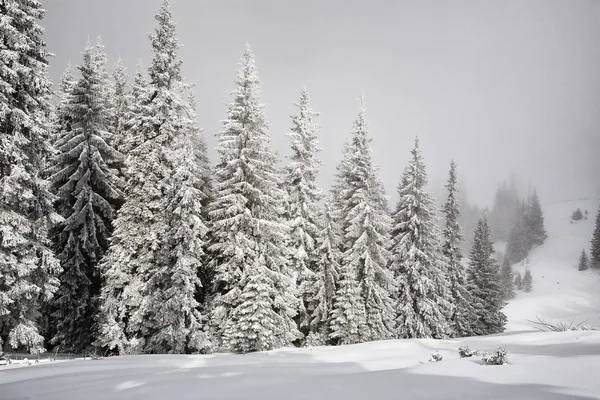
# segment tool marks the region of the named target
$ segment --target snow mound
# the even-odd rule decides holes
[[[600,381],[594,371],[600,363],[600,332],[525,332],[456,340],[391,340],[349,346],[288,349],[244,355],[223,354],[207,356],[137,356],[115,357],[98,360],[82,360],[7,369],[0,368],[0,399],[7,400],[31,398],[48,400],[147,399],[227,399],[268,400],[295,399],[453,399],[536,399],[600,399]],[[481,352],[493,352],[503,346],[508,352],[508,364],[497,366],[484,365],[480,356],[460,358],[458,348],[466,345]],[[436,351],[443,357],[442,361],[430,363],[427,359]]]

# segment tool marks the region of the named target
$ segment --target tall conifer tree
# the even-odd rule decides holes
[[[456,163],[452,161],[450,167],[449,175],[446,187],[448,191],[448,197],[443,207],[443,211],[445,215],[445,226],[443,232],[443,237],[442,252],[446,259],[446,268],[449,288],[451,293],[454,307],[449,321],[453,334],[459,337],[469,336],[472,333],[471,328],[473,312],[470,296],[466,288],[466,272],[461,263],[462,256],[461,249],[461,245],[463,238],[458,221],[460,217],[459,205],[457,195],[458,191],[457,184],[457,178]]]
[[[58,152],[52,168],[51,189],[57,196],[56,209],[65,219],[53,229],[55,246],[63,271],[60,277],[61,284],[54,301],[51,323],[58,330],[50,342],[59,345],[61,350],[80,352],[90,347],[96,332],[97,297],[100,292],[100,274],[97,266],[107,250],[112,229],[112,222],[123,201],[123,193],[118,189],[121,185],[117,176],[117,167],[122,161],[122,155],[111,147],[112,137],[108,106],[101,93],[104,89],[98,66],[93,59],[97,55],[89,45],[83,52],[83,61],[79,69],[81,77],[70,91],[69,101],[64,105],[64,112],[69,118],[67,131],[61,132],[56,145]]]
[[[292,116],[292,128],[288,136],[291,141],[292,154],[286,169],[286,181],[288,215],[290,227],[290,238],[287,245],[291,260],[290,266],[295,277],[301,299],[301,304],[299,316],[299,324],[304,334],[308,334],[311,316],[314,311],[311,306],[311,298],[315,296],[316,266],[318,255],[317,241],[321,225],[319,221],[320,213],[318,204],[322,197],[322,192],[318,187],[316,183],[317,174],[322,163],[317,156],[319,151],[317,134],[321,128],[313,121],[318,114],[311,109],[307,89],[301,91],[299,104],[297,104],[298,114]]]
[[[201,323],[197,308],[196,291],[201,284],[197,276],[206,228],[202,219],[201,205],[203,198],[195,171],[196,166],[191,135],[193,114],[183,95],[185,91],[180,72],[181,61],[177,59],[178,42],[169,2],[165,0],[156,16],[158,27],[150,37],[154,56],[149,71],[150,80],[145,90],[139,86],[141,79],[136,78],[131,128],[127,134],[128,160],[126,192],[127,200],[118,213],[111,247],[104,261],[104,285],[101,295],[101,328],[98,344],[111,348],[118,348],[120,352],[178,353],[196,350],[205,345],[199,331]]]
[[[392,296],[394,289],[393,274],[388,270],[389,254],[389,234],[391,221],[386,208],[385,193],[377,175],[377,168],[374,162],[370,144],[371,140],[366,129],[364,97],[360,98],[360,111],[354,124],[354,128],[344,156],[346,168],[343,173],[340,193],[344,206],[342,217],[346,248],[343,254],[342,263],[347,265],[356,275],[365,312],[365,319],[368,330],[368,340],[378,340],[390,338],[394,335],[394,314]],[[339,300],[334,307],[346,307]],[[345,278],[350,279],[348,274]]]
[[[306,343],[315,345],[320,344],[326,344],[329,339],[329,325],[336,288],[339,278],[341,254],[339,250],[339,243],[341,236],[340,232],[331,210],[331,205],[326,203],[324,209],[322,221],[324,226],[320,232],[317,242],[318,258],[317,257],[313,294],[308,309],[314,310],[311,316],[310,327],[310,333]]]
[[[48,137],[51,84],[47,76],[47,60],[49,56],[42,38],[43,29],[37,22],[45,16],[45,11],[38,0],[6,0],[0,6],[2,20],[0,35],[3,39],[0,57],[0,272],[0,346],[6,341],[11,347],[37,351],[41,349],[44,341],[39,328],[40,309],[44,302],[52,297],[58,285],[57,274],[61,268],[49,247],[48,226],[60,219],[52,207],[52,196],[46,188],[46,183],[41,177],[40,171],[51,154]]]
[[[288,345],[300,337],[293,318],[297,312],[299,305],[292,276],[287,268],[283,245],[289,230],[282,217],[284,212],[284,195],[277,165],[277,158],[273,155],[267,122],[260,99],[260,83],[251,49],[248,45],[241,61],[232,102],[228,107],[227,117],[223,122],[223,130],[218,133],[220,161],[216,167],[214,184],[215,198],[209,214],[213,229],[213,242],[210,249],[215,272],[216,295],[211,316],[212,324],[220,340],[219,346],[224,349],[239,352],[261,351]]]
[[[501,310],[504,306],[504,294],[496,261],[493,257],[494,250],[490,237],[490,230],[487,222],[487,218],[484,217],[479,220],[474,237],[474,241],[470,254],[468,276],[468,289],[473,297],[473,305],[475,309],[477,320],[474,329],[475,334],[484,335],[503,332],[506,321],[506,317]]]
[[[395,272],[399,294],[397,308],[398,336],[402,338],[442,338],[450,334],[449,319],[453,311],[451,296],[447,281],[445,261],[442,255],[435,220],[435,211],[432,196],[426,191],[427,175],[418,140],[415,140],[415,145],[411,152],[411,157],[398,187],[399,198],[393,218],[394,224],[392,232],[392,256],[391,269]]]
[[[527,209],[527,217],[526,221],[527,225],[527,232],[529,236],[529,241],[532,247],[542,245],[547,237],[546,231],[544,225],[544,219],[537,191],[534,189],[528,200]]]

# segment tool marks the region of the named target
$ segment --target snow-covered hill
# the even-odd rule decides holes
[[[591,271],[579,272],[576,265],[582,247],[588,248],[596,211],[600,202],[596,199],[557,203],[544,206],[549,238],[544,245],[533,250],[528,262],[533,276],[533,293],[520,293],[505,309],[509,319],[507,332],[500,335],[452,340],[392,340],[349,346],[288,349],[246,355],[174,356],[142,356],[116,357],[99,360],[58,362],[27,366],[15,365],[0,367],[0,400],[35,399],[53,400],[136,399],[211,399],[285,400],[296,399],[358,399],[465,399],[600,399],[600,331],[581,331],[556,333],[536,332],[534,324],[527,321],[538,317],[548,322],[570,322],[574,317],[591,325],[600,325],[600,276]],[[483,366],[479,357],[459,359],[458,348],[463,345],[483,351],[492,351],[504,345],[509,353],[509,364],[501,366]],[[571,213],[577,207],[589,210],[589,219],[573,224],[569,223]],[[442,362],[428,363],[429,356],[437,350],[443,357]],[[526,266],[518,265],[516,269],[523,271]]]
[[[543,245],[532,250],[529,257],[529,266],[533,279],[533,291],[529,293],[519,292],[517,298],[513,300],[504,309],[508,319],[507,331],[514,331],[532,329],[535,325],[529,322],[537,317],[544,321],[553,323],[562,322],[570,323],[574,318],[576,323],[584,322],[589,325],[600,326],[600,276],[597,271],[590,270],[582,272],[577,270],[577,264],[583,247],[589,255],[590,242],[599,203],[598,199],[581,199],[549,204],[544,207],[548,238]],[[578,208],[589,211],[588,219],[570,223],[571,213]],[[514,266],[515,271],[525,272],[525,262]]]

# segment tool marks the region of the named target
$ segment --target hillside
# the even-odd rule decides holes
[[[533,249],[529,257],[529,266],[533,279],[533,291],[529,293],[519,292],[516,298],[507,305],[504,310],[508,318],[507,332],[531,329],[534,325],[526,320],[535,320],[537,316],[543,321],[552,323],[563,322],[570,323],[574,318],[577,324],[585,321],[589,325],[600,326],[600,276],[597,271],[577,271],[577,264],[583,247],[589,255],[590,241],[594,226],[594,221],[599,203],[597,199],[585,199],[549,204],[544,207],[548,238],[543,246]],[[571,213],[578,208],[589,211],[589,219],[570,223]],[[514,266],[515,271],[524,273],[526,261]]]

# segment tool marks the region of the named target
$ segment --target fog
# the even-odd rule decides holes
[[[357,1],[236,1],[172,0],[181,48],[185,80],[195,83],[200,125],[204,130],[211,150],[210,157],[216,161],[215,136],[225,115],[239,59],[247,42],[252,45],[263,86],[263,97],[275,147],[283,155],[288,154],[287,134],[302,84],[307,85],[314,108],[320,112],[322,158],[325,162],[320,178],[321,185],[328,189],[358,109],[357,97],[363,89],[367,100],[367,119],[380,174],[392,203],[397,199],[396,188],[416,134],[420,139],[430,178],[430,191],[440,194],[451,158],[455,159],[470,201],[490,206],[498,182],[515,172],[523,186],[536,185],[543,203],[600,195],[600,2],[592,0],[536,1]],[[43,21],[49,50],[55,54],[49,68],[55,84],[69,61],[78,65],[86,40],[102,35],[111,65],[120,55],[132,76],[139,59],[147,66],[150,60],[150,45],[147,35],[155,26],[154,16],[162,0],[49,0],[44,3],[48,13]]]

